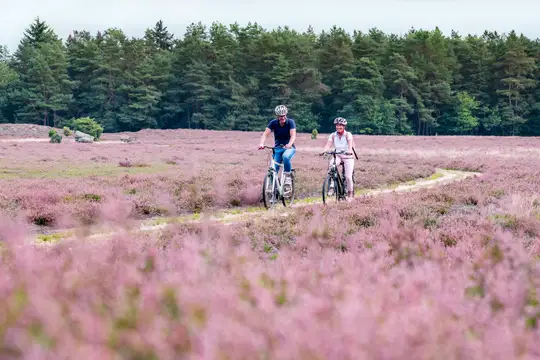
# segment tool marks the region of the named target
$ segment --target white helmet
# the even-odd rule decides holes
[[[345,126],[346,124],[347,126],[347,121],[346,119],[341,117],[337,117],[334,121],[334,124],[340,124]]]
[[[275,109],[274,111],[276,116],[282,116],[287,115],[288,111],[287,107],[284,105],[278,105]]]

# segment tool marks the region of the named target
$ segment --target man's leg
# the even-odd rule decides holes
[[[277,148],[279,149],[275,149],[274,158],[274,160],[276,163],[275,167],[276,173],[279,172],[279,167],[280,166],[276,165],[282,162],[282,158],[284,151],[284,149],[283,149]]]
[[[292,185],[291,174],[292,167],[291,160],[294,155],[295,155],[296,149],[292,148],[291,149],[287,149],[283,154],[284,172],[285,176],[284,189],[286,196],[289,196],[290,191],[292,190],[291,185]]]
[[[290,149],[286,149],[286,150],[283,154],[284,170],[286,173],[290,173],[292,168],[292,164],[291,161],[294,155],[295,155],[296,149],[292,148]]]

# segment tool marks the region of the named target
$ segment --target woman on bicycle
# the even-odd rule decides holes
[[[351,201],[354,194],[353,176],[354,164],[354,158],[352,154],[354,141],[351,133],[344,130],[347,124],[347,119],[338,116],[334,121],[336,131],[331,134],[330,135],[323,151],[324,154],[333,144],[336,151],[343,151],[352,155],[340,154],[336,155],[336,166],[339,166],[343,160],[345,168],[345,176],[347,184],[347,188],[348,192],[347,197],[347,201]],[[329,188],[329,193],[333,192],[333,181]],[[330,168],[332,165],[332,158],[329,164]]]

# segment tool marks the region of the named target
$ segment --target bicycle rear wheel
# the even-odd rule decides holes
[[[295,172],[293,169],[291,172],[291,188],[290,195],[286,197],[287,196],[283,196],[282,199],[283,206],[290,206],[292,205],[294,201],[295,191]]]

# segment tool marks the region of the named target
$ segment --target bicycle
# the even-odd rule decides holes
[[[274,157],[276,148],[283,148],[283,146],[275,147],[264,146],[264,148],[273,150],[270,158],[268,171],[263,181],[262,193],[264,205],[267,209],[273,208],[276,204],[278,200],[282,200],[283,206],[290,206],[294,202],[295,186],[295,169],[291,169],[291,185],[290,194],[285,194],[284,184],[285,176],[283,169],[283,162],[279,163],[275,162]],[[275,168],[276,165],[281,168],[281,176],[277,176],[279,172]]]
[[[348,153],[342,150],[343,151],[335,151],[325,152],[319,155],[321,156],[326,155],[333,155],[333,162],[326,176],[322,189],[322,194],[323,204],[325,204],[326,206],[327,200],[326,196],[332,182],[334,183],[334,187],[333,187],[337,203],[338,201],[346,200],[346,196],[348,192],[347,187],[347,183],[345,177],[345,166],[344,162],[341,162],[342,172],[340,174],[337,168],[336,161],[336,155],[340,154],[351,155],[353,153]],[[355,173],[353,169],[353,185],[355,184],[354,175]]]

